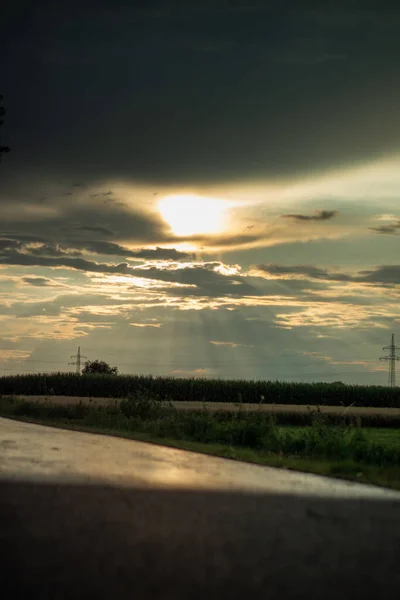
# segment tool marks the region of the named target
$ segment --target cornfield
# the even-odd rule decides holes
[[[140,392],[146,393],[157,399],[179,401],[251,403],[313,405],[380,407],[400,407],[400,389],[380,386],[368,386],[321,383],[307,383],[268,381],[192,379],[130,375],[80,375],[72,373],[56,373],[52,374],[31,374],[0,377],[0,395],[50,395],[83,397],[124,398]]]

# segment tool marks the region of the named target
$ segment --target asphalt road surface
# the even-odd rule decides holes
[[[400,571],[398,567],[398,553],[400,546],[400,495],[383,489],[230,461],[117,438],[67,431],[0,419],[0,558],[2,586],[8,597],[29,597],[34,599],[113,598],[173,599],[258,598],[396,598],[400,598]]]

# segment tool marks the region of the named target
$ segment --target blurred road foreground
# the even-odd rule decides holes
[[[31,599],[96,598],[186,599],[191,598],[323,598],[400,598],[400,570],[397,565],[400,542],[400,494],[390,490],[306,474],[242,463],[125,439],[58,429],[0,418],[0,549],[3,587],[10,597],[28,595]]]

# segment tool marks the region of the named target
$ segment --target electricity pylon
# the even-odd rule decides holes
[[[389,350],[390,354],[387,356],[381,357],[380,360],[389,361],[389,371],[388,382],[389,386],[394,387],[396,386],[396,376],[395,367],[396,361],[400,360],[400,357],[396,355],[396,351],[400,348],[395,345],[394,338],[394,334],[392,334],[391,342],[390,346],[383,347],[384,350]]]
[[[79,345],[78,350],[76,355],[71,355],[71,358],[77,359],[75,361],[67,363],[70,365],[75,365],[76,367],[76,373],[79,374],[81,373],[81,360],[82,358],[87,359],[87,357],[80,354],[80,347]]]

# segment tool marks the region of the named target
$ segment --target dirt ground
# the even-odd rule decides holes
[[[400,416],[400,408],[384,408],[364,407],[324,406],[320,407],[321,412],[329,414],[347,414],[356,416],[371,415],[382,415],[394,417]],[[73,405],[80,402],[95,405],[106,405],[115,402],[120,402],[120,399],[106,398],[97,398],[62,396],[39,396],[19,395],[18,398],[33,401],[48,401],[56,404]],[[242,404],[241,409],[245,411],[253,412],[258,410],[268,413],[306,413],[310,410],[315,410],[316,406],[298,405],[268,404]],[[205,407],[211,411],[227,411],[231,412],[238,409],[238,405],[233,403],[217,402],[186,402],[179,401],[171,403],[179,410],[200,410]]]

